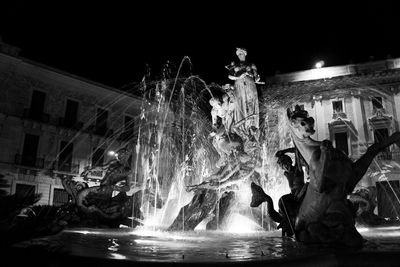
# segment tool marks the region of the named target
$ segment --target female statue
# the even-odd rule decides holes
[[[247,51],[242,48],[237,48],[236,53],[239,59],[238,63],[232,65],[229,72],[229,78],[235,81],[234,84],[236,99],[236,107],[234,117],[234,123],[236,124],[244,122],[244,127],[247,132],[250,127],[253,126],[258,129],[259,127],[259,112],[258,95],[256,86],[256,82],[259,82],[260,78],[257,72],[256,65],[246,62]]]

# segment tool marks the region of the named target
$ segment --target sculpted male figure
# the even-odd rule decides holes
[[[309,183],[303,199],[301,201],[295,217],[294,230],[297,240],[309,243],[338,243],[347,246],[359,246],[363,245],[363,237],[356,231],[353,207],[346,198],[354,189],[367,170],[374,157],[385,148],[394,143],[400,146],[400,132],[395,133],[379,143],[375,143],[368,148],[366,153],[357,160],[353,162],[341,151],[333,147],[329,140],[318,141],[311,138],[314,131],[314,119],[308,116],[307,112],[296,106],[294,112],[288,109],[289,129],[296,148],[301,153],[302,162],[308,167]],[[252,188],[256,199],[263,199],[267,201],[271,198],[265,194],[260,187],[254,184]],[[259,204],[259,201],[251,204]]]

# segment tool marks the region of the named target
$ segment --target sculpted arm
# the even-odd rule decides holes
[[[246,74],[244,73],[239,76],[237,76],[229,75],[228,78],[232,80],[236,80],[244,78]]]
[[[279,157],[284,154],[289,153],[294,153],[296,152],[296,148],[294,147],[290,147],[292,148],[289,148],[282,150],[277,151],[275,155],[277,157]]]
[[[228,76],[229,79],[234,80],[243,79],[247,74],[247,72],[244,72],[242,73],[238,76],[237,72],[239,72],[240,68],[236,66],[235,68],[234,66]]]
[[[258,82],[260,79],[260,77],[258,73],[257,68],[255,64],[251,64],[253,65],[251,66],[254,77],[255,82]]]
[[[238,175],[233,176],[234,173],[229,177],[227,178],[233,177],[231,176],[235,177],[231,179],[227,179],[222,182],[219,183],[220,187],[227,187],[232,185],[243,181],[249,178],[255,171],[254,169],[248,172],[247,171],[245,172],[240,171]]]
[[[217,112],[214,107],[211,112],[212,118],[212,126],[216,126],[217,124]]]

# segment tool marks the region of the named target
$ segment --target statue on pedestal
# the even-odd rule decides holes
[[[224,208],[218,209],[221,221],[229,213],[224,213],[233,205],[238,205],[235,199],[235,191],[240,191],[241,186],[250,186],[250,181],[257,181],[261,176],[261,163],[259,139],[259,109],[256,83],[260,79],[254,64],[246,63],[245,58],[247,53],[245,49],[238,48],[237,52],[240,62],[230,66],[229,78],[235,81],[233,86],[229,84],[223,86],[224,93],[221,99],[213,96],[209,102],[212,108],[211,113],[213,130],[209,136],[215,149],[219,153],[219,158],[215,164],[216,170],[205,178],[201,183],[187,186],[187,191],[195,191],[195,196],[191,203],[183,208],[186,220],[185,227],[192,229],[205,218],[216,212],[215,207],[216,199],[220,201],[222,192],[229,197],[224,199]],[[181,229],[181,222],[183,217],[177,217],[170,229]]]
[[[230,79],[235,81],[234,85],[227,84],[222,87],[224,91],[221,102],[217,97],[212,97],[209,102],[212,107],[211,113],[212,117],[213,132],[210,135],[213,144],[220,157],[216,164],[217,172],[211,175],[201,184],[189,186],[192,190],[195,188],[215,188],[234,183],[238,183],[253,175],[260,164],[260,146],[258,142],[260,132],[259,129],[259,112],[258,95],[256,85],[260,80],[256,66],[245,61],[247,50],[238,47],[236,53],[240,61],[235,64],[234,62],[228,67]],[[218,125],[218,118],[221,118],[221,125]]]
[[[259,127],[259,108],[258,95],[256,86],[256,82],[259,82],[260,78],[255,65],[246,61],[247,52],[246,49],[241,48],[237,48],[236,53],[239,59],[239,63],[234,63],[230,68],[228,77],[232,80],[234,80],[234,91],[236,98],[236,107],[234,115],[234,123],[237,124],[245,120],[244,127],[246,130],[253,126],[258,129]]]

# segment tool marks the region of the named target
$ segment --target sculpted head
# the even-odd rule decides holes
[[[127,148],[123,148],[119,149],[116,153],[117,154],[115,154],[118,159],[118,160],[123,161],[128,160],[131,151]]]
[[[221,102],[217,99],[213,97],[209,100],[209,104],[213,107],[220,106],[221,104]]]
[[[282,169],[286,171],[290,171],[291,167],[292,167],[292,163],[293,163],[291,158],[290,157],[290,156],[283,154],[285,155],[280,156],[278,159],[277,163]]]
[[[300,106],[296,105],[294,111],[287,109],[287,114],[290,126],[293,134],[297,137],[301,139],[304,139],[309,137],[315,133],[314,125],[315,121],[312,117],[309,117],[308,112],[300,108]]]
[[[247,55],[247,50],[243,48],[237,48],[236,50],[236,54],[241,61],[245,61],[245,59]]]

